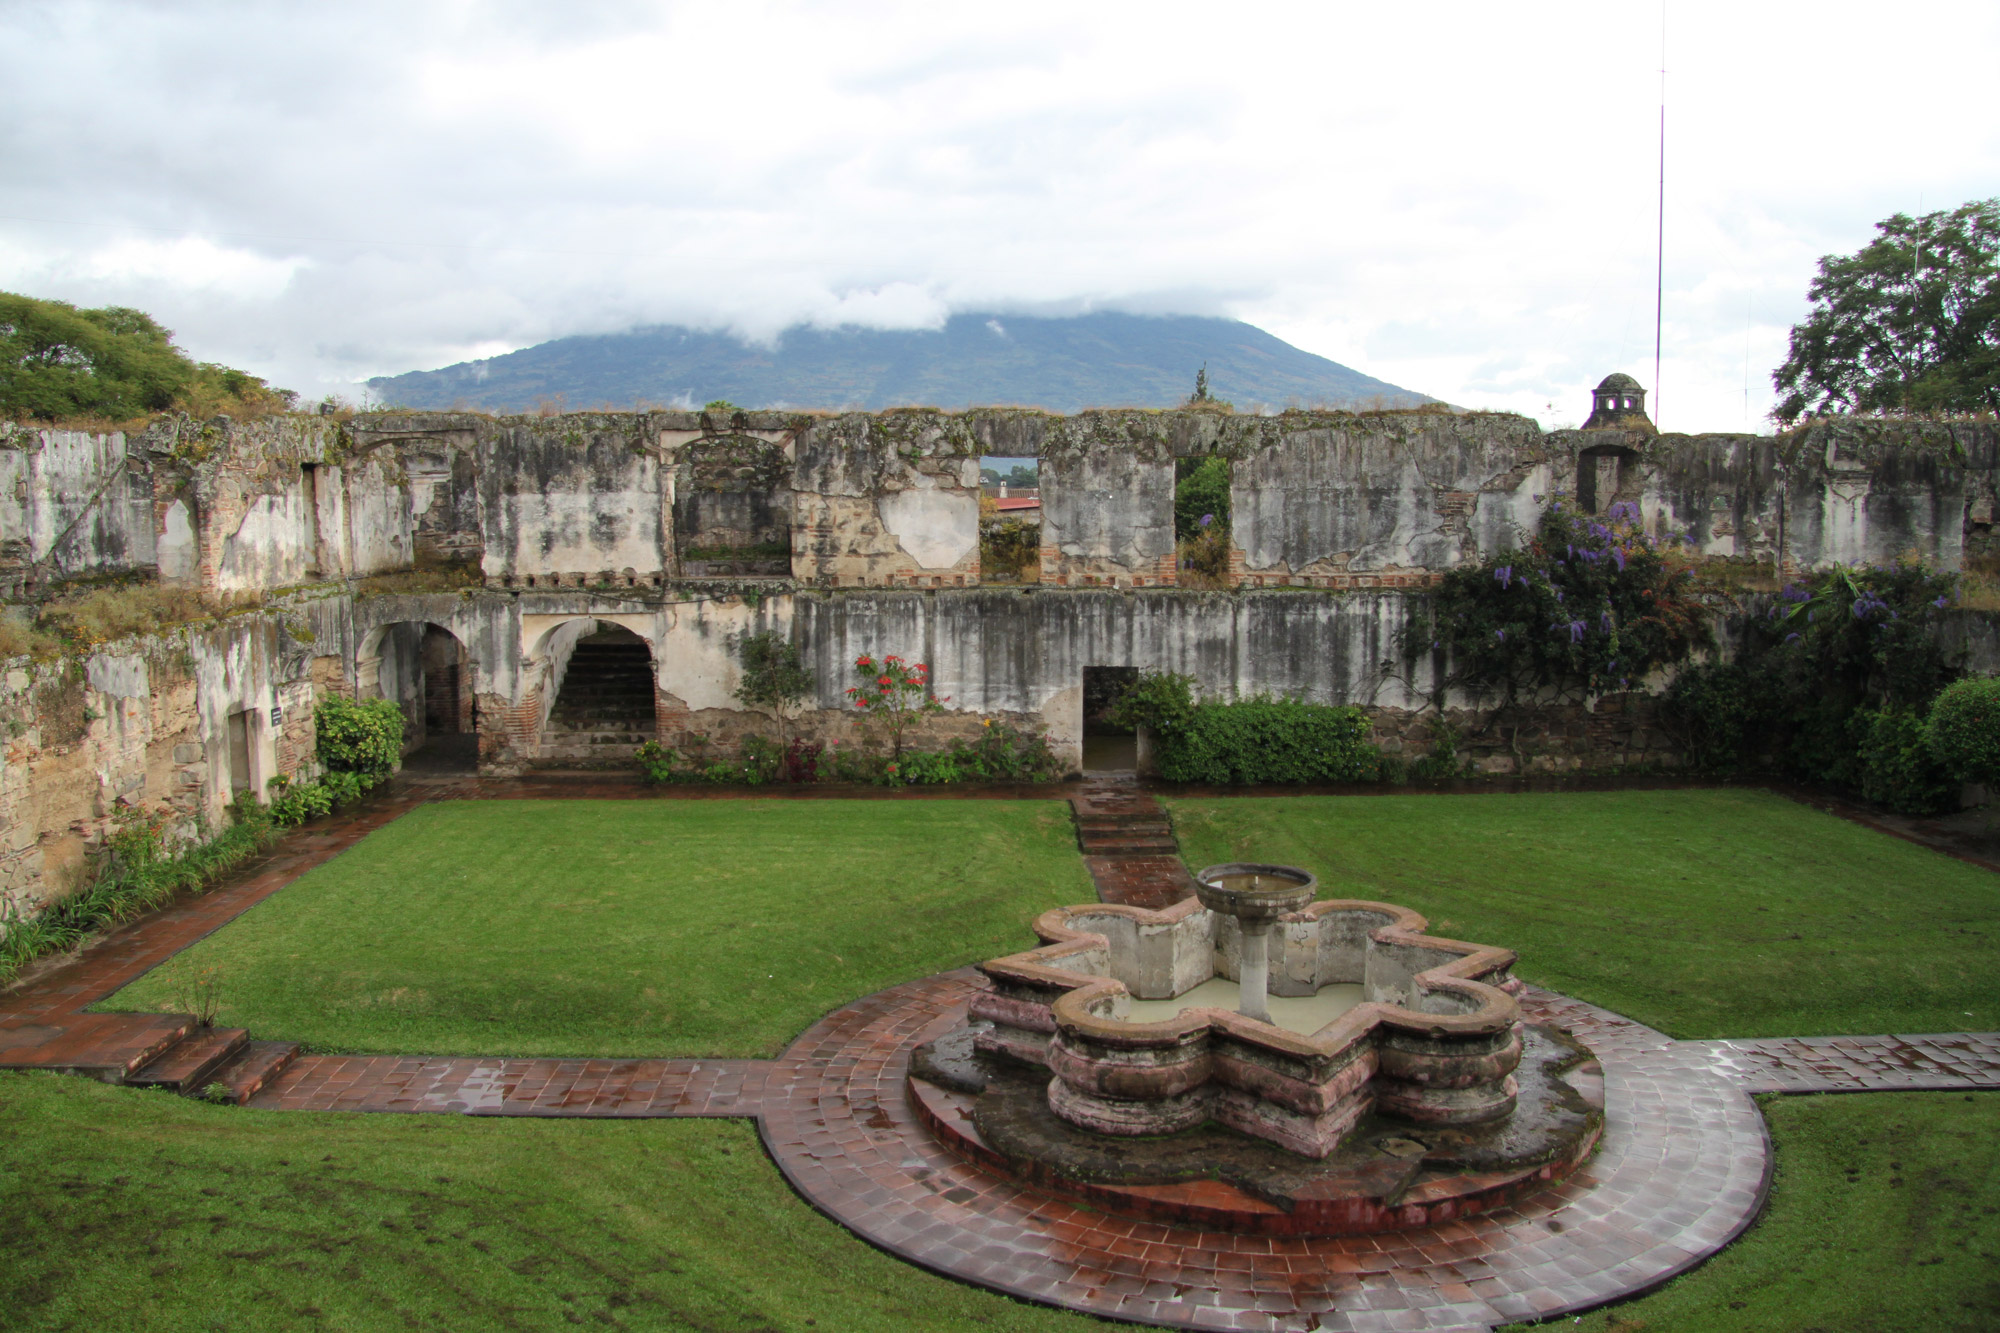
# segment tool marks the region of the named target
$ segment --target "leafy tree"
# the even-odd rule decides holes
[[[0,292],[0,417],[53,421],[85,416],[122,420],[175,407],[204,415],[229,408],[281,410],[290,406],[296,395],[272,388],[258,377],[220,365],[194,362],[172,343],[172,333],[143,311],[122,307],[80,309],[67,303]]]
[[[1900,213],[1877,225],[1878,237],[1852,256],[1823,256],[1808,295],[1814,306],[1807,321],[1792,328],[1789,356],[1772,378],[1782,397],[1772,416],[1787,425],[1806,415],[1862,411],[2000,411],[2000,199],[1988,199],[1915,218]]]
[[[1192,404],[1209,402],[1211,397],[1208,385],[1205,362],[1202,367],[1198,370],[1193,393],[1188,401]]]
[[[776,631],[742,634],[736,644],[743,671],[735,696],[742,703],[768,712],[777,724],[781,745],[785,742],[790,714],[812,694],[815,682],[813,673],[804,663],[798,646]]]
[[[1230,461],[1224,456],[1211,455],[1200,459],[1181,459],[1176,462],[1177,476],[1174,507],[1176,535],[1181,541],[1200,537],[1213,528],[1226,535],[1230,526]]]

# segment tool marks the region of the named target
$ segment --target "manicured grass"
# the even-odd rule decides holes
[[[875,1251],[792,1195],[745,1121],[495,1121],[451,1116],[313,1115],[220,1108],[58,1076],[7,1074],[0,1081],[0,1324],[11,1330],[236,1331],[544,1330],[574,1326],[723,1333],[953,1329],[1050,1333],[1102,1325],[943,1280]]]
[[[1767,793],[1745,789],[1567,794],[1189,799],[1168,802],[1190,867],[1239,860],[1300,864],[1319,875],[1321,896],[1384,900],[1423,912],[1438,935],[1514,948],[1524,979],[1594,1002],[1682,1038],[1990,1030],[2000,1026],[2000,876]]]
[[[2000,1326],[2000,1094],[1919,1093],[1760,1098],[1778,1150],[1771,1196],[1765,1213],[1742,1238],[1707,1263],[1650,1296],[1559,1324],[1583,1333],[1697,1333],[1982,1333]]]
[[[1056,801],[458,801],[421,807],[307,875],[105,1003],[120,1010],[172,1007],[177,973],[212,965],[221,974],[222,1023],[331,1052],[636,1056],[772,1056],[826,1011],[886,986],[1034,945],[1028,923],[1048,907],[1094,899],[1066,806]]]

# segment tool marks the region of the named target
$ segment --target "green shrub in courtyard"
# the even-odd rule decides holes
[[[1923,715],[1913,708],[1893,706],[1879,710],[1859,710],[1853,715],[1852,726],[1856,733],[1861,795],[1901,813],[1921,815],[1940,813],[1955,807],[1959,783],[1933,755]]]
[[[1977,678],[1957,681],[1945,688],[1932,705],[1927,725],[1927,737],[1933,758],[1958,780],[2000,786],[2000,678]]]
[[[393,701],[381,699],[358,703],[331,694],[319,702],[316,714],[317,749],[321,762],[329,769],[359,773],[387,773],[400,758],[404,727],[403,713]]]
[[[1211,784],[1374,782],[1384,778],[1384,756],[1366,739],[1371,725],[1358,708],[1327,706],[1261,696],[1232,703],[1194,701],[1192,678],[1172,673],[1145,673],[1116,701],[1109,714],[1114,724],[1147,730],[1154,739],[1160,775],[1171,781]]]
[[[1170,781],[1215,784],[1374,782],[1381,777],[1381,755],[1367,740],[1370,722],[1360,709],[1261,697],[1233,703],[1197,704],[1182,727],[1166,736],[1159,747],[1159,773]]]

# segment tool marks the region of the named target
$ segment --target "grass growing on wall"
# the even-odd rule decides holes
[[[1103,1327],[1095,1321],[1034,1307],[934,1276],[879,1253],[795,1197],[766,1156],[747,1120],[570,1121],[267,1112],[218,1107],[61,1076],[0,1073],[0,1312],[8,1330],[115,1329],[125,1333],[443,1330],[624,1329],[856,1333],[951,1329],[1038,1333]]]
[[[221,1022],[323,1050],[497,1055],[772,1056],[825,1011],[886,986],[1034,945],[1028,923],[1048,907],[1095,900],[1062,802],[740,802],[490,801],[425,805],[318,868],[182,955],[188,966],[215,968],[222,979]],[[170,979],[154,974],[119,992],[105,1007],[149,1010],[170,1002]]]
[[[1767,793],[1747,789],[1564,794],[1194,799],[1169,801],[1185,858],[1192,867],[1237,860],[1300,864],[1321,877],[1320,896],[1384,900],[1423,912],[1438,935],[1517,949],[1522,978],[1593,1002],[1683,1038],[1991,1030],[2000,1026],[2000,876]]]

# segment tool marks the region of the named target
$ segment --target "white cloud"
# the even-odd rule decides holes
[[[78,3],[0,10],[0,286],[153,309],[198,356],[240,363],[310,394],[368,375],[481,357],[559,335],[676,321],[768,338],[794,322],[934,328],[951,308],[1048,313],[1101,307],[1234,314],[1368,373],[1458,402],[1574,420],[1587,388],[1611,368],[1652,377],[1659,12],[1647,6],[1425,7],[1023,3],[1002,8],[913,4],[601,5],[573,15],[526,3],[401,6],[375,2],[312,8]],[[1819,254],[1856,248],[1881,216],[1994,193],[2000,137],[1978,78],[1945,76],[1928,44],[1874,41],[1880,12],[1854,4],[1727,5],[1707,0],[1670,9],[1666,296],[1661,403],[1668,427],[1732,429],[1757,422]],[[1990,64],[2000,20],[1990,5],[1920,0],[1898,11],[1900,30],[1950,34],[1958,69]]]

